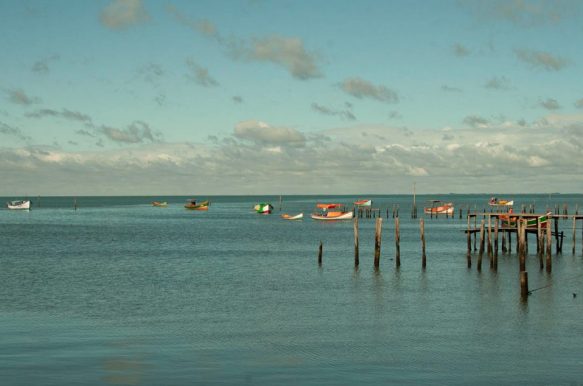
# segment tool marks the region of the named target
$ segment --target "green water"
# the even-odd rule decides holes
[[[422,271],[419,222],[410,218],[411,196],[373,196],[374,206],[382,208],[383,230],[380,270],[373,269],[374,219],[360,219],[360,268],[354,269],[352,222],[321,223],[308,218],[316,202],[332,201],[350,204],[359,196],[283,196],[283,213],[304,212],[304,221],[294,222],[279,219],[279,197],[208,197],[212,202],[209,212],[187,211],[182,206],[188,197],[78,197],[76,212],[71,197],[41,197],[30,212],[0,210],[0,385],[341,385],[414,384],[581,384],[583,377],[583,265],[580,222],[577,226],[577,253],[571,254],[571,221],[559,222],[566,236],[562,255],[554,256],[552,274],[540,270],[533,239],[527,261],[530,289],[540,288],[523,303],[519,297],[518,260],[514,253],[500,254],[498,272],[491,271],[487,255],[481,273],[466,265],[465,210],[487,208],[488,195],[446,195],[438,197],[464,208],[464,218],[424,218],[427,243],[427,269]],[[568,203],[570,214],[583,202],[582,195],[514,195],[516,207],[534,204],[538,212]],[[391,210],[399,205],[401,227],[401,269],[395,269],[394,221]],[[253,204],[269,200],[275,207],[275,214],[264,216],[252,213]],[[323,241],[323,265],[317,266],[318,242]],[[169,208],[151,207],[152,200],[169,201]],[[417,196],[420,206],[432,197]]]

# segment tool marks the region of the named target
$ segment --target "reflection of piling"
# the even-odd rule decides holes
[[[376,220],[375,233],[375,245],[374,262],[374,266],[375,268],[379,268],[380,264],[380,258],[381,240],[382,218],[378,217]]]
[[[354,218],[353,227],[354,225],[354,262],[356,268],[359,264],[359,229],[358,218]]]
[[[529,291],[528,288],[528,275],[526,271],[521,271],[520,274],[520,279],[521,297],[523,300],[527,299]]]

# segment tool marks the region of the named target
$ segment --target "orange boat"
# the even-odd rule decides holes
[[[188,201],[186,205],[185,203],[185,209],[196,210],[207,211],[210,204],[211,203],[207,200],[203,201],[197,204],[196,200],[192,199]]]
[[[317,203],[316,207],[321,210],[317,213],[311,214],[311,218],[315,220],[322,220],[326,221],[337,220],[345,220],[352,219],[355,214],[351,211],[345,211],[345,208],[343,204],[323,204]],[[341,209],[337,211],[332,211],[329,209]]]

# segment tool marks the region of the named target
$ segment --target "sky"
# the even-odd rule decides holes
[[[411,0],[393,1],[261,0],[189,1],[172,0],[26,1],[0,0],[0,196],[46,195],[393,194],[410,193],[415,183],[417,193],[577,193],[583,191],[583,22],[583,2],[563,0]]]

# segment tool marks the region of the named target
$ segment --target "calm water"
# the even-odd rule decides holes
[[[188,211],[181,207],[187,197],[80,197],[78,211],[72,209],[72,198],[41,198],[40,207],[28,212],[0,210],[0,385],[347,385],[408,384],[524,384],[583,385],[583,262],[579,222],[576,255],[571,254],[571,222],[560,221],[567,235],[562,255],[554,257],[552,275],[539,270],[533,241],[527,263],[530,288],[548,287],[534,292],[525,304],[519,300],[518,260],[515,254],[500,255],[498,273],[490,271],[487,256],[481,273],[466,266],[465,219],[426,219],[427,269],[422,272],[418,221],[410,220],[410,196],[373,196],[374,206],[383,208],[383,241],[380,271],[373,270],[374,219],[360,220],[361,266],[356,272],[353,265],[353,231],[351,222],[319,223],[308,217],[317,200],[350,203],[359,197],[283,197],[284,213],[304,212],[306,218],[298,223],[280,220],[277,197],[209,197],[213,203],[208,213]],[[567,203],[572,214],[576,204],[583,208],[583,195],[514,195],[515,204],[536,204],[537,212]],[[401,230],[401,270],[394,269],[394,221],[384,210],[400,204]],[[489,197],[476,195],[437,196],[460,205],[483,208]],[[267,199],[277,207],[270,217],[253,214],[252,205]],[[319,240],[324,244],[323,267],[316,264]],[[153,199],[168,200],[169,208],[156,208],[149,205]],[[417,197],[420,202],[435,197]]]

